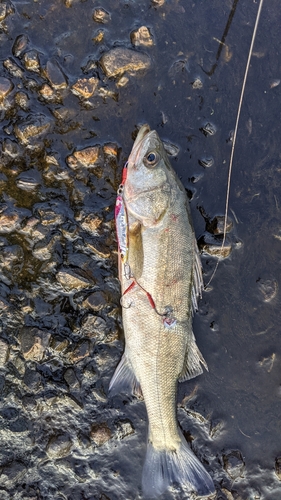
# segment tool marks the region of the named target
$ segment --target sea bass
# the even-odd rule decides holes
[[[149,432],[146,458],[143,470],[142,488],[145,496],[154,497],[160,495],[173,483],[181,484],[188,490],[203,496],[213,495],[215,491],[212,479],[187,444],[177,424],[176,408],[177,381],[185,381],[202,373],[202,367],[207,365],[197,346],[192,329],[192,316],[203,285],[200,259],[191,219],[189,204],[185,190],[171,166],[162,143],[156,131],[150,131],[149,125],[143,125],[139,131],[125,169],[116,204],[116,219],[120,259],[119,266],[122,294],[121,304],[125,337],[125,351],[110,383],[110,393],[125,392],[143,395],[149,420]]]

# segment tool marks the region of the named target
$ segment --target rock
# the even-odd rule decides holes
[[[110,21],[111,17],[109,13],[104,9],[101,7],[99,7],[95,9],[93,14],[93,18],[95,22],[104,24]]]
[[[108,442],[112,435],[111,431],[106,423],[101,423],[99,424],[94,424],[91,429],[90,434],[90,436],[92,440],[97,446],[101,446],[107,442]]]
[[[209,136],[211,136],[215,134],[217,130],[214,124],[207,122],[204,126],[199,129],[206,137]]]
[[[67,81],[65,76],[59,65],[56,60],[49,60],[46,65],[46,67],[44,73],[46,77],[49,81],[53,89],[57,90],[59,89],[63,89],[67,87]]]
[[[24,64],[26,69],[31,71],[38,72],[39,72],[40,68],[40,63],[39,59],[38,52],[34,50],[29,50],[31,51],[26,52],[23,57]]]
[[[120,77],[116,83],[117,88],[124,87],[128,84],[129,80],[130,79],[126,76],[124,75]]]
[[[203,83],[201,79],[198,77],[193,81],[192,86],[192,88],[195,89],[201,89],[203,87]]]
[[[45,116],[41,114],[35,115],[29,115],[26,119],[19,122],[14,126],[14,132],[19,141],[25,145],[29,144],[31,140],[38,137],[43,135],[49,130],[50,126],[50,122]]]
[[[208,220],[206,224],[206,230],[211,233],[217,235],[224,234],[225,216],[217,216],[212,219],[213,220]],[[226,227],[226,233],[228,233],[232,230],[233,226],[233,221],[229,218],[227,218]]]
[[[149,68],[151,64],[151,60],[146,54],[122,47],[117,47],[112,49],[101,57],[100,63],[107,77],[115,77],[127,71],[129,74],[133,74],[138,71],[145,70]]]
[[[158,7],[162,6],[163,4],[164,6],[165,0],[152,0],[152,2],[153,6]]]
[[[3,368],[5,365],[7,361],[9,354],[9,347],[7,343],[1,339],[0,340],[0,368]]]
[[[83,303],[83,307],[89,308],[96,312],[97,312],[103,309],[108,303],[107,299],[104,293],[100,291],[96,291],[89,295],[87,298]]]
[[[15,63],[11,59],[7,58],[3,63],[3,66],[8,70],[11,75],[17,78],[22,78],[23,76],[23,70]]]
[[[153,40],[151,34],[149,30],[146,26],[142,26],[136,30],[132,31],[130,36],[132,44],[136,46],[144,46],[149,47],[153,45]]]
[[[89,356],[90,352],[90,343],[88,340],[84,340],[84,341],[79,342],[77,346],[74,350],[70,355],[69,357],[70,361],[76,363]]]
[[[67,434],[59,434],[61,435],[56,435],[51,437],[48,443],[47,448],[47,453],[51,458],[56,459],[57,459],[68,456],[71,450],[72,446],[72,442],[70,438]]]
[[[18,106],[25,111],[28,109],[29,105],[29,99],[27,95],[23,92],[17,92],[15,96],[15,101]]]
[[[89,314],[83,321],[82,326],[80,332],[81,335],[85,337],[87,336],[93,338],[97,338],[95,339],[101,341],[105,338],[107,331],[107,326],[106,322],[103,318]]]
[[[103,258],[101,259],[106,259],[110,257],[110,252],[106,246],[106,245],[102,243],[97,240],[94,244],[92,242],[86,241],[85,243],[86,247],[90,250],[98,257]]]
[[[103,146],[103,150],[104,154],[115,157],[119,156],[118,155],[118,146],[116,144],[112,143],[108,143]]]
[[[264,280],[262,279],[258,279],[258,286],[260,294],[264,302],[268,303],[276,297],[278,290],[278,282],[274,279],[270,279]]]
[[[85,230],[91,233],[93,233],[99,228],[102,223],[102,219],[98,216],[93,215],[95,214],[91,214],[87,216],[84,219],[81,223],[81,227]]]
[[[98,30],[96,36],[92,39],[94,43],[97,43],[95,44],[102,42],[104,39],[104,31],[102,30]]]
[[[20,217],[18,213],[13,213],[6,211],[8,212],[4,212],[0,213],[0,234],[10,233],[14,231],[20,227],[20,223],[21,221]]]
[[[134,427],[130,421],[131,420],[125,419],[127,420],[122,420],[118,421],[117,425],[117,429],[115,433],[115,438],[119,440],[121,440],[135,433]]]
[[[56,278],[60,283],[63,287],[70,290],[75,289],[85,288],[89,286],[89,284],[93,284],[93,277],[89,278],[88,276],[84,276],[82,275],[82,271],[79,269],[75,270],[69,269],[66,269],[59,271],[56,276]]]
[[[31,192],[35,190],[41,183],[42,185],[42,179],[40,173],[35,169],[31,169],[29,170],[21,173],[16,179],[16,183],[17,187],[23,190]]]
[[[94,93],[97,87],[98,83],[98,79],[95,77],[90,77],[92,78],[87,78],[79,79],[72,87],[72,89],[73,93],[87,99],[91,97]]]
[[[19,339],[20,339],[21,349],[23,355],[25,359],[36,361],[40,361],[43,359],[46,348],[48,347],[51,335],[48,332],[40,330],[35,327],[23,327],[20,332]]]
[[[15,141],[10,140],[9,138],[5,138],[2,144],[2,150],[4,154],[9,156],[9,157],[14,159],[15,158],[19,156],[21,152],[21,150],[17,142]]]
[[[44,99],[49,100],[47,99],[52,99],[55,95],[55,93],[51,86],[47,84],[44,84],[39,91],[39,92]]]
[[[22,53],[27,47],[29,40],[27,36],[28,35],[22,34],[17,37],[14,43],[12,48],[12,52],[15,57],[20,57]]]
[[[162,141],[164,146],[165,150],[169,156],[173,157],[177,157],[179,153],[180,149],[179,147],[166,141]]]
[[[280,456],[276,458],[275,463],[275,471],[277,476],[280,481],[281,481],[281,456]]]
[[[213,166],[214,162],[214,158],[210,156],[206,156],[198,160],[199,165],[205,168],[209,168]]]
[[[75,371],[71,368],[67,368],[64,374],[64,378],[70,388],[75,389],[75,388],[79,388],[80,386],[79,382],[76,376]]]
[[[238,478],[243,476],[245,465],[241,452],[238,450],[234,450],[229,453],[223,455],[223,462],[224,468],[229,476],[234,480]]]
[[[230,254],[232,250],[232,245],[226,242],[225,243],[223,249],[222,246],[222,241],[215,237],[210,236],[212,235],[205,234],[200,238],[198,242],[198,246],[201,252],[209,255],[214,257],[223,258],[227,258]]]
[[[95,165],[95,164],[99,158],[100,153],[100,149],[99,146],[93,146],[91,147],[85,148],[82,150],[76,151],[71,155],[67,157],[66,161],[70,168],[75,169],[81,165],[88,168]]]
[[[4,77],[0,77],[0,101],[1,101],[10,93],[13,88],[13,83],[8,79]]]

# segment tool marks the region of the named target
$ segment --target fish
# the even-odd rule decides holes
[[[212,478],[188,445],[178,425],[176,411],[177,384],[200,375],[207,364],[197,346],[192,328],[192,318],[203,287],[201,262],[191,218],[189,203],[185,189],[170,164],[162,142],[157,132],[145,124],[139,130],[123,173],[122,183],[118,189],[116,216],[117,236],[119,252],[119,273],[121,284],[122,317],[125,339],[125,350],[108,387],[111,395],[123,392],[143,397],[146,407],[149,425],[147,448],[142,477],[142,489],[145,497],[157,497],[175,483],[203,497],[216,494]]]

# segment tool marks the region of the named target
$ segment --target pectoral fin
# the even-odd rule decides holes
[[[142,393],[140,385],[136,378],[134,373],[130,362],[127,357],[125,353],[124,353],[119,363],[111,380],[109,387],[110,395],[112,396],[121,393],[132,394],[138,397],[142,397]]]
[[[202,365],[208,372],[208,367],[206,362],[197,346],[194,336],[192,331],[192,340],[188,343],[188,347],[186,353],[182,371],[179,377],[179,383],[195,377],[199,375],[203,372]]]

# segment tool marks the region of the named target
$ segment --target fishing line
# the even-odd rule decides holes
[[[214,270],[209,281],[204,288],[206,289],[210,284],[213,279],[218,267],[219,263],[222,258],[222,254],[224,247],[226,239],[227,219],[229,207],[230,187],[232,171],[234,152],[239,123],[240,116],[246,83],[248,75],[249,68],[255,40],[261,11],[263,3],[263,0],[260,0],[252,37],[243,81],[237,113],[233,138],[231,149],[230,160],[229,164],[228,177],[226,198],[225,209],[225,215],[223,235],[223,239],[220,254]]]

